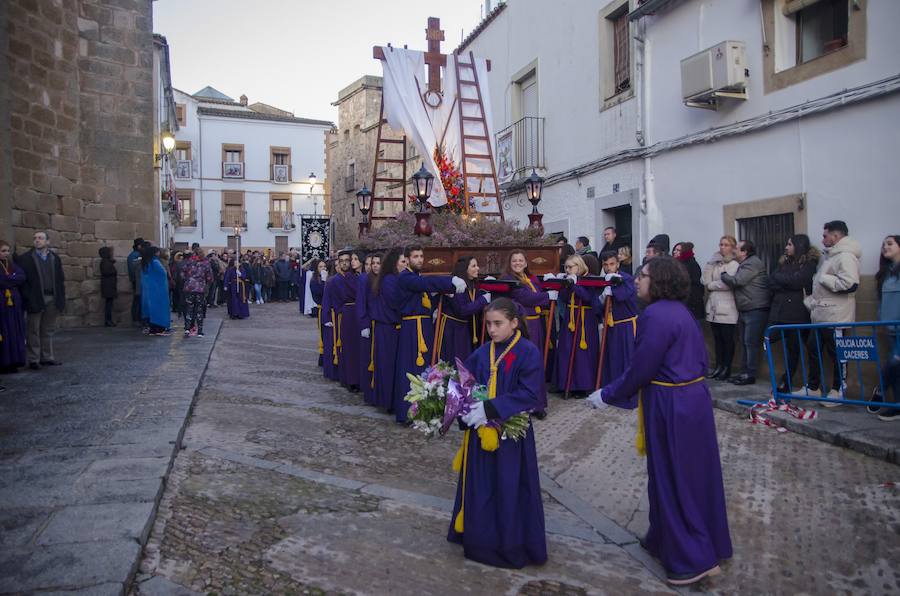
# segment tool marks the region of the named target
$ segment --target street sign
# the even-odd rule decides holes
[[[849,336],[845,337],[836,337],[837,358],[841,361],[874,361],[878,359],[876,338],[869,336]]]

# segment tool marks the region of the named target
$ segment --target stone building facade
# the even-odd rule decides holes
[[[358,237],[358,224],[363,220],[356,206],[356,192],[364,186],[371,189],[375,156],[382,90],[382,77],[366,75],[355,81],[339,92],[337,101],[333,103],[338,109],[338,124],[336,129],[326,135],[326,160],[331,197],[330,203],[334,232],[334,246],[341,247],[353,244]],[[374,202],[369,217],[391,217],[401,210],[400,203],[380,203]],[[415,148],[407,141],[406,154],[406,180],[416,171],[418,163]],[[379,177],[399,179],[402,175],[402,165],[390,164],[379,169]],[[397,160],[402,155],[402,144],[388,146],[388,154],[381,157]],[[396,186],[389,189],[390,196],[409,196],[409,183],[402,193]],[[400,138],[403,134],[386,127],[383,132],[386,138]],[[386,184],[379,183],[379,196],[385,193]]]
[[[60,324],[70,326],[100,323],[103,303],[99,295],[98,250],[103,245],[113,246],[120,269],[120,311],[130,302],[130,292],[123,264],[136,236],[156,238],[159,198],[154,195],[154,159],[158,143],[153,134],[152,76],[153,50],[151,0],[12,0],[0,3],[0,39],[5,55],[0,73],[0,235],[12,241],[18,254],[30,247],[34,231],[46,229],[65,269],[68,304]]]

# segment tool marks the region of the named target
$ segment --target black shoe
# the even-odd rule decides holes
[[[539,420],[545,420],[547,416],[547,412],[542,410],[540,411],[536,411],[532,413],[533,417]]]
[[[40,365],[36,362],[32,362],[27,366],[32,370],[38,370],[40,369]]]
[[[693,584],[708,576],[713,576],[720,573],[720,567],[717,565],[707,570],[697,573],[678,574],[672,573],[667,573],[667,580],[669,584],[681,586]]]
[[[720,373],[714,377],[715,380],[724,381],[728,380],[731,376],[731,367],[723,367]]]
[[[113,327],[116,325],[111,321],[105,321],[104,324],[105,327]]]
[[[881,407],[880,403],[884,401],[880,393],[879,388],[876,387],[873,391],[871,401],[874,402],[873,404],[866,406],[866,410],[870,413],[876,413],[880,414]]]
[[[755,377],[750,375],[746,373],[743,373],[729,380],[731,383],[738,386],[751,385],[756,383]]]
[[[722,366],[718,366],[713,369],[711,369],[707,372],[706,377],[708,379],[712,379],[717,378],[718,375],[721,374],[724,369]]]
[[[62,362],[61,361],[53,360],[43,360],[39,362],[41,366],[57,366],[62,364]]]
[[[900,420],[900,408],[881,408],[881,409],[878,415],[878,419],[884,421],[896,421]]]

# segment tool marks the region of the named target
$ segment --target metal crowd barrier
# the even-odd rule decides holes
[[[859,406],[876,405],[889,408],[900,408],[900,402],[873,401],[869,399],[849,399],[847,392],[848,370],[855,368],[860,396],[864,398],[867,394],[864,378],[865,368],[874,363],[878,386],[883,401],[890,389],[884,377],[885,370],[880,354],[878,328],[900,327],[900,321],[879,321],[872,322],[775,325],[768,327],[764,336],[764,346],[768,362],[773,400],[778,401],[805,400]],[[839,368],[841,399],[824,397],[832,391],[833,362],[826,368],[823,361],[823,344],[824,333],[834,335],[835,345],[834,357],[840,362]],[[781,347],[787,382],[787,392],[779,392],[779,376],[776,369],[772,338],[776,336]],[[787,341],[799,342],[799,366],[801,377],[797,385],[792,385],[792,378],[797,369],[789,370]],[[809,359],[814,357],[818,366],[819,376],[818,383],[820,396],[809,389]],[[900,353],[900,333],[893,335],[893,353]],[[763,402],[748,400],[738,400],[739,404],[752,406]],[[870,334],[859,335],[859,330],[870,330]],[[891,341],[891,334],[883,334],[887,341]],[[889,360],[892,352],[888,348]],[[811,353],[814,343],[815,353]]]

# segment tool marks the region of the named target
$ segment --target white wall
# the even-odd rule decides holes
[[[198,225],[196,229],[179,228],[175,235],[178,242],[199,242],[205,246],[225,246],[231,231],[220,227],[221,195],[223,190],[243,191],[247,216],[247,229],[241,234],[241,246],[246,247],[275,247],[275,236],[288,236],[288,246],[300,246],[299,215],[313,213],[315,196],[319,215],[324,211],[323,182],[326,174],[324,164],[324,133],[330,126],[197,115],[197,101],[180,93],[175,101],[187,103],[187,124],[176,136],[177,140],[191,141],[194,178],[189,181],[177,180],[178,189],[193,189]],[[296,227],[290,231],[267,227],[270,207],[269,192],[291,194]],[[244,144],[245,176],[243,180],[221,179],[222,144]],[[292,183],[276,184],[269,181],[270,146],[291,147]],[[310,172],[315,172],[318,180],[312,193],[308,180]]]

